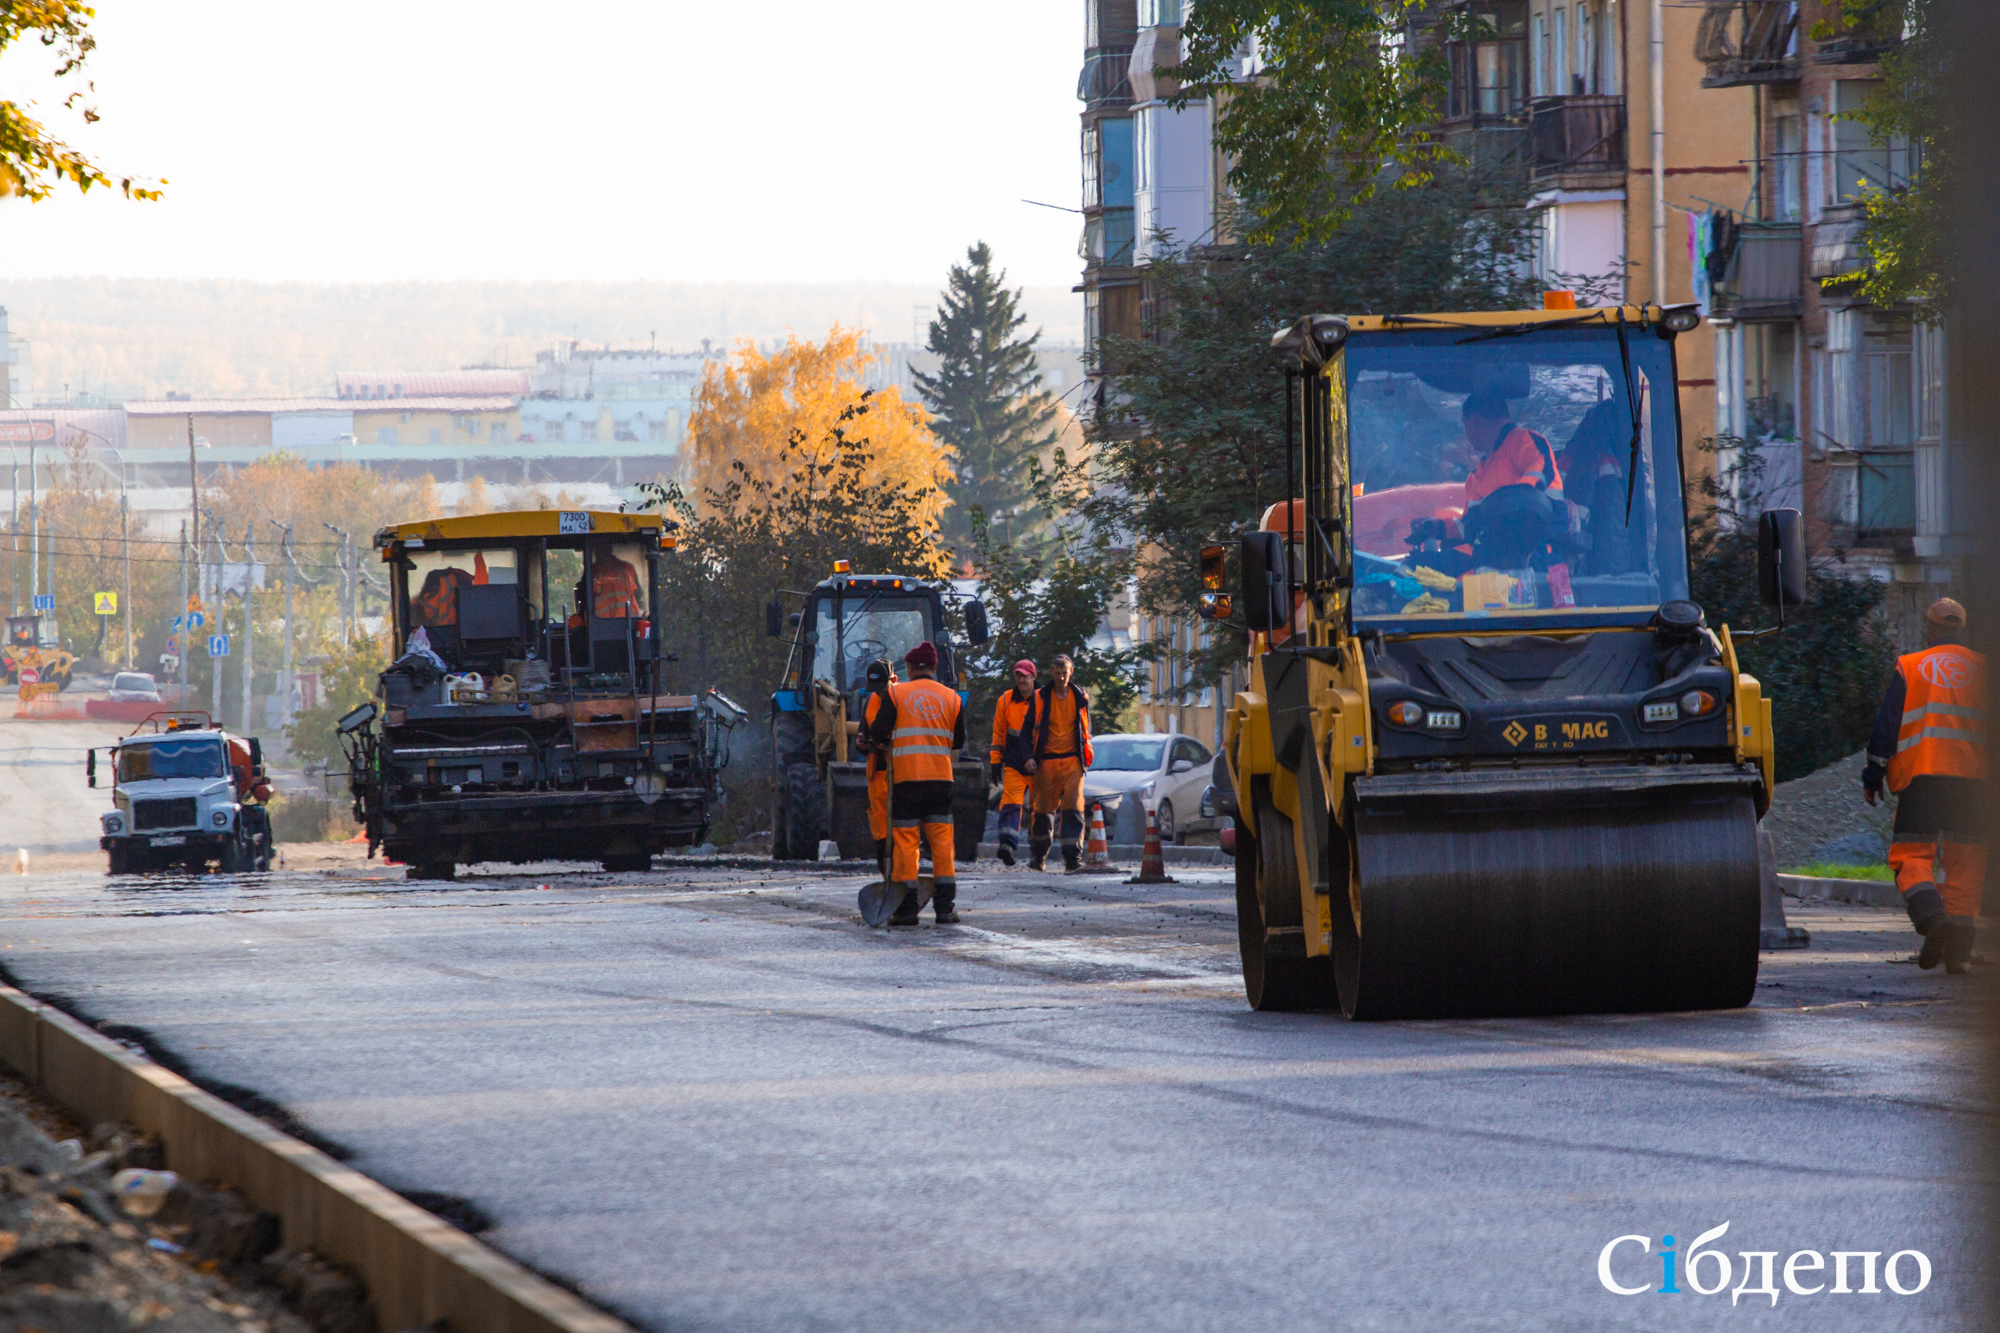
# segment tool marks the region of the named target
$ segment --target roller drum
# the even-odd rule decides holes
[[[1740,789],[1666,789],[1599,799],[1570,794],[1562,800],[1498,806],[1446,797],[1361,802],[1355,823],[1355,868],[1347,903],[1336,901],[1334,950],[1342,1007],[1352,1018],[1371,1019],[1665,1011],[1742,1007],[1755,992],[1760,928],[1759,867],[1753,799]]]

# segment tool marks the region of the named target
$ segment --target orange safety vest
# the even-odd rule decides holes
[[[1943,644],[1898,658],[1897,667],[1905,686],[1904,705],[1895,751],[1886,769],[1889,789],[1901,792],[1914,777],[1935,775],[1983,779],[1986,775],[1985,740],[1985,660],[1981,654],[1956,644]]]
[[[891,736],[891,758],[896,782],[952,781],[952,746],[961,703],[958,694],[935,680],[918,679],[890,685],[890,698],[896,712],[895,726]]]
[[[865,736],[874,728],[882,703],[883,695],[872,690],[867,693],[863,708],[861,734]],[[867,753],[866,764],[866,773],[871,779],[883,770],[887,756],[878,751],[871,750]]]
[[[606,556],[595,564],[593,572],[593,612],[596,619],[635,618],[642,615],[638,597],[639,585],[636,571],[625,560]]]
[[[1018,699],[1011,686],[999,699],[992,730],[990,763],[997,767],[1007,759],[1010,750],[1016,752],[1016,757],[1025,760],[1027,756],[1021,752],[1020,736],[1034,698],[1033,689],[1027,699]]]

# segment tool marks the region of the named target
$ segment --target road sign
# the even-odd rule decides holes
[[[198,628],[204,627],[205,621],[205,617],[200,611],[195,611],[187,617],[189,628]],[[176,623],[177,627],[180,623],[177,619]]]
[[[34,594],[32,602],[32,609],[36,612],[52,612],[55,608],[55,599],[53,594]]]
[[[118,611],[118,596],[117,592],[102,591],[94,593],[95,609],[95,614],[102,616],[116,615]]]
[[[39,683],[39,671],[32,667],[23,667],[19,672],[19,682],[25,686],[31,686]]]
[[[213,658],[230,656],[229,636],[224,634],[208,636],[208,654]]]

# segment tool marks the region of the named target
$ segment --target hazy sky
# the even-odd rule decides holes
[[[1019,201],[1077,205],[1080,0],[819,0],[590,1],[569,5],[423,0],[346,3],[97,0],[97,49],[88,68],[103,121],[88,128],[63,110],[41,46],[14,47],[0,62],[0,96],[35,98],[51,127],[113,171],[168,179],[166,200],[152,204],[72,190],[38,206],[0,199],[0,277],[75,275],[341,280],[440,278],[936,281],[973,239],[987,239],[1015,283],[1072,284],[1080,218]]]

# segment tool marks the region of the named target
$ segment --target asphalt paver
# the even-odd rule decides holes
[[[255,1090],[392,1188],[461,1197],[494,1222],[483,1239],[647,1329],[1674,1329],[1715,1325],[1870,1330],[1967,1326],[1978,1306],[1981,1183],[1958,1164],[1991,1111],[1964,1077],[1977,1034],[1967,979],[1917,971],[1901,914],[1863,907],[1793,907],[1814,948],[1766,955],[1755,1005],[1728,1013],[1376,1024],[1247,1010],[1236,970],[1231,870],[1176,867],[1167,886],[977,866],[961,870],[963,926],[869,931],[854,912],[865,869],[688,860],[625,876],[575,866],[481,867],[452,884],[412,881],[378,863],[297,856],[273,875],[131,882],[80,873],[0,879],[0,956],[14,982],[98,1020],[130,1025],[209,1083]],[[1618,1282],[1659,1285],[1662,1236],[1689,1240],[1722,1224],[1735,1287],[1754,1252],[1922,1250],[1935,1275],[1920,1294],[1777,1296],[1613,1294],[1599,1282],[1599,1252],[1620,1235],[1650,1238],[1617,1252]]]

